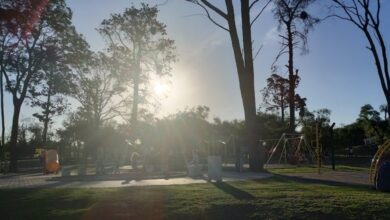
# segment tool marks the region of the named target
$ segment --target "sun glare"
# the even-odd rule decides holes
[[[155,84],[154,87],[154,93],[159,96],[165,95],[167,93],[168,89],[168,85],[164,83],[159,82]]]

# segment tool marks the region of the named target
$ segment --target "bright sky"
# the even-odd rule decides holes
[[[173,74],[166,98],[162,100],[159,116],[175,112],[188,106],[205,105],[211,107],[211,116],[228,120],[233,119],[242,119],[244,114],[238,84],[238,80],[228,33],[216,27],[203,16],[195,15],[202,13],[201,9],[183,0],[169,0],[166,4],[160,7],[159,19],[167,25],[169,37],[175,40],[179,60],[173,67]],[[326,107],[332,110],[331,120],[335,121],[337,125],[349,123],[355,120],[362,105],[369,103],[376,108],[385,102],[380,86],[374,63],[366,47],[366,41],[361,33],[350,24],[337,20],[330,19],[316,27],[309,37],[309,45],[310,53],[304,56],[296,55],[296,66],[299,70],[301,81],[298,91],[301,96],[306,97],[309,109],[313,110]],[[94,50],[98,50],[104,48],[104,42],[95,29],[103,19],[108,18],[111,13],[120,13],[133,4],[137,7],[141,1],[135,0],[67,0],[68,6],[72,9],[74,14],[73,21],[78,31],[84,35]],[[257,101],[257,107],[261,102],[260,89],[264,88],[266,79],[270,74],[270,67],[279,49],[277,26],[269,9],[258,21],[253,32],[255,51],[263,44],[263,48],[255,62],[255,81]],[[390,6],[389,1],[383,1],[382,18],[382,28],[386,42],[390,43],[390,12]],[[11,122],[12,103],[8,98],[7,105],[7,123]],[[24,107],[21,119],[31,118],[31,111]],[[165,2],[165,0],[144,0],[151,5]],[[313,8],[312,13],[316,14],[323,13],[325,9]],[[215,0],[219,5],[224,2]],[[281,63],[281,69],[285,63]]]

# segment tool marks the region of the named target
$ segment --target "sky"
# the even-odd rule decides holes
[[[166,3],[160,6],[159,20],[167,25],[167,31],[170,38],[174,40],[177,50],[178,61],[173,65],[172,76],[166,95],[160,99],[160,107],[156,115],[162,116],[174,113],[185,108],[200,105],[205,105],[211,108],[211,118],[218,117],[224,120],[243,119],[244,115],[232,49],[228,33],[212,24],[202,13],[202,9],[183,0],[143,0],[151,5]],[[361,106],[365,104],[370,104],[377,109],[385,100],[371,55],[366,48],[367,43],[362,33],[349,23],[334,19],[328,19],[317,26],[309,35],[309,53],[302,55],[298,52],[295,57],[295,67],[299,69],[301,81],[297,91],[302,97],[306,97],[309,110],[328,108],[332,111],[331,121],[336,122],[336,126],[350,123],[356,120]],[[105,46],[104,42],[96,30],[103,19],[109,18],[110,14],[123,12],[126,7],[139,6],[141,1],[135,0],[66,0],[73,13],[73,22],[79,32],[83,34],[93,50],[102,50]],[[255,61],[255,83],[257,104],[258,108],[262,101],[260,90],[265,87],[266,79],[270,76],[272,64],[280,48],[279,41],[277,23],[274,18],[270,7],[258,20],[253,29],[254,51],[262,47],[260,52]],[[382,29],[387,45],[390,41],[390,12],[390,5],[388,1],[384,1],[382,7]],[[31,117],[31,110],[26,105],[22,110],[21,120],[29,121]],[[328,10],[323,7],[315,6],[308,12],[317,15],[322,15]],[[8,96],[6,106],[8,123],[11,122],[12,103]],[[280,65],[282,73],[286,74],[284,63],[282,58]],[[223,1],[213,0],[218,6],[223,6]]]

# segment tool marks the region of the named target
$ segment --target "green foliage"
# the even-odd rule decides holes
[[[286,131],[286,123],[281,121],[279,117],[277,115],[260,112],[258,112],[257,115],[257,123],[258,133],[261,135],[261,139],[271,139],[280,138],[282,134]]]
[[[174,41],[168,38],[165,24],[157,20],[158,11],[158,7],[151,7],[146,4],[141,4],[141,8],[132,7],[126,8],[124,12],[120,14],[112,14],[110,18],[103,20],[98,30],[99,32],[106,41],[108,45],[108,51],[116,64],[116,73],[123,81],[127,82],[127,87],[128,93],[132,94],[131,102],[126,104],[132,107],[131,120],[134,124],[137,121],[138,113],[147,111],[156,104],[156,100],[151,100],[150,87],[150,81],[155,78],[170,76],[171,65],[176,59]]]
[[[2,26],[0,38],[2,52],[2,70],[6,80],[6,88],[13,96],[22,102],[28,93],[32,97],[38,95],[35,91],[45,76],[45,70],[48,66],[48,63],[60,63],[60,59],[61,55],[71,53],[73,49],[68,44],[71,36],[77,35],[74,28],[71,23],[71,19],[72,13],[62,0],[49,1],[46,5],[44,1],[17,1],[14,3],[9,3],[12,1],[3,1],[0,6],[5,9],[18,11],[22,9],[28,11],[25,15],[29,16],[36,15],[32,19],[20,24],[20,28],[14,31],[10,31]],[[36,5],[37,3],[45,5]]]
[[[15,1],[5,0],[0,2],[0,8],[12,16],[0,20],[0,70],[5,79],[5,89],[11,94],[14,107],[10,141],[11,171],[17,171],[17,150],[19,118],[22,106],[25,102],[25,98],[33,99],[45,93],[45,87],[41,88],[43,81],[48,80],[46,77],[46,71],[56,69],[59,63],[59,70],[55,71],[63,71],[63,65],[67,65],[62,58],[68,56],[73,53],[75,45],[70,44],[76,35],[79,43],[81,41],[71,21],[72,17],[71,10],[67,7],[64,0],[45,1],[41,0],[19,0]],[[49,104],[46,104],[45,113],[47,117],[54,109],[49,109]],[[44,106],[39,102],[34,104]],[[50,121],[46,118],[46,124]],[[38,118],[42,118],[38,114]]]
[[[379,137],[383,136],[383,131],[381,131],[379,126],[380,122],[380,113],[374,109],[371,105],[367,104],[363,106],[362,105],[357,122],[364,130],[365,132],[365,136],[368,137],[378,136]]]
[[[365,137],[365,132],[363,128],[358,124],[356,123],[352,123],[352,124],[344,126],[344,127],[334,129],[334,139],[335,147],[342,151],[344,154],[344,149],[350,146],[354,146],[361,145],[363,144],[363,140]]]
[[[285,111],[289,106],[289,98],[290,86],[289,79],[283,77],[275,73],[273,73],[267,80],[267,86],[261,90],[263,97],[263,103],[267,111],[275,112],[280,112],[280,117],[283,122],[285,118]],[[302,117],[304,113],[306,104],[306,98],[302,98],[299,94],[295,94],[295,105],[297,110],[299,110],[299,115]],[[297,75],[295,77],[295,90],[298,86],[301,78]]]
[[[347,147],[351,146],[355,146],[364,145],[363,140],[367,138],[376,138],[376,144],[382,144],[384,136],[387,136],[388,130],[388,121],[380,119],[380,113],[374,109],[371,105],[367,104],[362,106],[358,117],[355,122],[345,126],[335,129],[335,146],[341,150]]]
[[[117,116],[120,111],[120,109],[127,100],[121,97],[121,93],[125,91],[123,83],[115,74],[115,64],[112,59],[103,53],[98,53],[93,55],[81,69],[77,69],[77,74],[74,76],[73,81],[74,86],[71,92],[72,96],[81,104],[78,110],[81,117],[97,128],[107,121]]]

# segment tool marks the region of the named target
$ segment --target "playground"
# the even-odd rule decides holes
[[[64,219],[247,219],[271,218],[276,219],[298,218],[313,219],[385,219],[390,217],[390,200],[386,194],[375,189],[381,167],[387,154],[390,142],[385,142],[371,159],[372,163],[366,158],[335,157],[337,162],[334,170],[330,161],[324,154],[321,159],[317,158],[321,151],[309,144],[303,135],[291,135],[284,134],[277,140],[260,140],[258,144],[267,148],[267,155],[264,172],[250,172],[247,162],[247,152],[245,148],[241,149],[233,138],[206,140],[195,148],[183,159],[186,169],[170,169],[160,163],[154,164],[145,159],[144,153],[129,153],[131,160],[123,163],[114,163],[108,159],[94,163],[62,165],[59,161],[60,155],[52,150],[44,158],[46,167],[39,167],[16,174],[7,174],[0,176],[0,192],[1,200],[0,211],[6,214],[5,219],[46,219],[51,218]]]
[[[197,147],[185,158],[186,170],[180,170],[161,168],[160,163],[151,169],[145,161],[142,153],[137,154],[137,163],[131,160],[127,163],[117,165],[108,160],[101,163],[93,163],[70,165],[59,164],[58,157],[52,150],[44,159],[53,158],[58,164],[54,165],[50,162],[48,168],[54,167],[52,171],[40,167],[15,174],[0,175],[0,212],[5,213],[5,219],[184,219],[259,219],[263,218],[282,219],[386,219],[390,217],[389,205],[390,201],[387,194],[375,189],[378,173],[388,150],[389,142],[385,143],[372,158],[373,164],[366,158],[335,157],[337,162],[334,170],[330,158],[323,157],[319,165],[316,156],[316,148],[307,143],[302,135],[289,136],[284,134],[272,144],[270,140],[260,140],[258,145],[269,145],[267,158],[264,172],[249,172],[245,148],[240,150],[232,137],[221,140],[204,141],[203,148]]]
[[[244,219],[270,218],[275,219],[302,218],[309,219],[385,219],[390,217],[389,205],[390,201],[386,193],[382,193],[378,187],[381,175],[386,177],[387,173],[383,173],[380,168],[385,164],[390,144],[389,140],[380,146],[375,154],[370,157],[353,157],[338,155],[334,158],[336,162],[333,170],[332,159],[319,149],[315,142],[310,144],[302,134],[283,134],[280,138],[269,140],[259,140],[259,146],[264,146],[267,153],[264,172],[250,172],[248,166],[247,149],[240,147],[233,136],[217,139],[204,140],[189,152],[182,154],[185,169],[174,169],[174,166],[166,166],[162,161],[151,163],[153,155],[145,155],[145,152],[131,152],[121,153],[131,159],[116,163],[111,159],[120,157],[97,155],[102,161],[91,160],[83,164],[60,164],[61,155],[52,150],[42,157],[47,162],[39,163],[29,160],[28,169],[17,174],[6,174],[0,176],[1,213],[6,213],[5,219],[45,219],[49,218],[66,219]],[[31,168],[34,162],[38,167]]]
[[[100,149],[95,156],[83,163],[75,164],[60,164],[59,155],[56,150],[40,150],[38,155],[39,164],[36,159],[30,160],[28,165],[29,169],[19,174],[5,174],[0,177],[0,188],[13,188],[78,187],[82,188],[163,185],[177,185],[216,182],[222,182],[256,180],[277,176],[281,176],[298,179],[302,181],[323,181],[336,184],[353,185],[359,185],[382,191],[389,191],[387,166],[390,149],[390,141],[385,141],[373,156],[359,157],[351,157],[324,153],[321,145],[314,142],[310,144],[304,135],[297,133],[293,134],[283,133],[280,138],[276,139],[259,140],[259,147],[265,147],[266,155],[264,167],[264,172],[250,172],[248,164],[248,149],[239,145],[233,135],[220,139],[202,140],[189,152],[181,152],[181,158],[171,154],[169,159],[158,159],[158,152],[150,150],[139,153],[132,148],[124,148],[119,151],[107,153],[104,149]],[[171,164],[173,157],[176,163],[180,158],[183,164],[176,166]],[[336,157],[339,164],[336,165]]]

